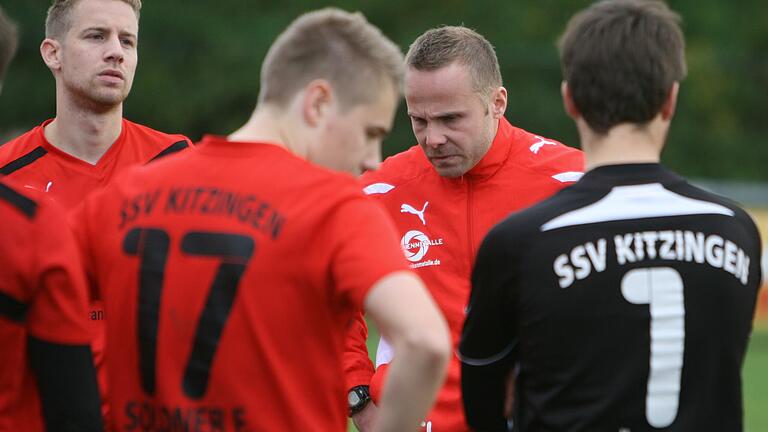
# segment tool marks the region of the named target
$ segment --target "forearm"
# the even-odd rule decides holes
[[[388,368],[388,375],[380,402],[375,431],[380,432],[405,432],[417,429],[429,409],[444,378],[446,368],[451,352],[451,344],[447,324],[419,279],[409,273],[404,272],[391,275],[379,281],[366,298],[366,309],[377,324],[384,338],[391,343],[395,355]]]
[[[426,350],[421,347],[405,347],[396,345],[395,350],[397,354],[390,365],[378,414],[376,432],[393,431],[411,431],[416,430],[430,408],[443,381],[448,358],[439,354],[439,350]]]

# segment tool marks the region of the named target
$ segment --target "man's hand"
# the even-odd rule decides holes
[[[369,432],[373,431],[373,425],[378,412],[378,408],[371,400],[361,411],[352,415],[352,419],[359,432]]]

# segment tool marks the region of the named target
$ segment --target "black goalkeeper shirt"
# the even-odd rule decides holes
[[[480,249],[472,277],[473,287],[460,347],[464,404],[469,424],[479,431],[505,431],[508,426],[502,411],[506,378],[515,370],[514,431],[598,431],[623,432],[656,431],[741,431],[743,414],[740,375],[761,278],[761,243],[755,223],[740,207],[725,199],[704,191],[657,164],[630,164],[599,167],[587,172],[581,180],[542,203],[507,218],[488,234]]]

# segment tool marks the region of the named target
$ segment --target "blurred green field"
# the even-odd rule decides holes
[[[751,339],[743,371],[743,387],[745,407],[745,432],[763,432],[768,431],[768,323],[764,323],[755,327]],[[369,353],[375,356],[375,349],[378,339],[378,333],[374,326],[370,324],[369,331],[370,336],[368,342]],[[358,432],[350,420],[348,432]]]
[[[768,324],[764,323],[760,326],[756,326],[752,335],[743,371],[743,387],[745,406],[745,432],[761,432],[768,431]]]

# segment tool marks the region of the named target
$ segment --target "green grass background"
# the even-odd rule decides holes
[[[743,388],[745,407],[745,432],[768,432],[768,323],[757,324],[753,331],[748,350],[743,370]],[[379,336],[375,327],[369,322],[369,334],[368,347],[370,355],[375,356],[375,351]],[[347,432],[358,432],[350,420]]]

